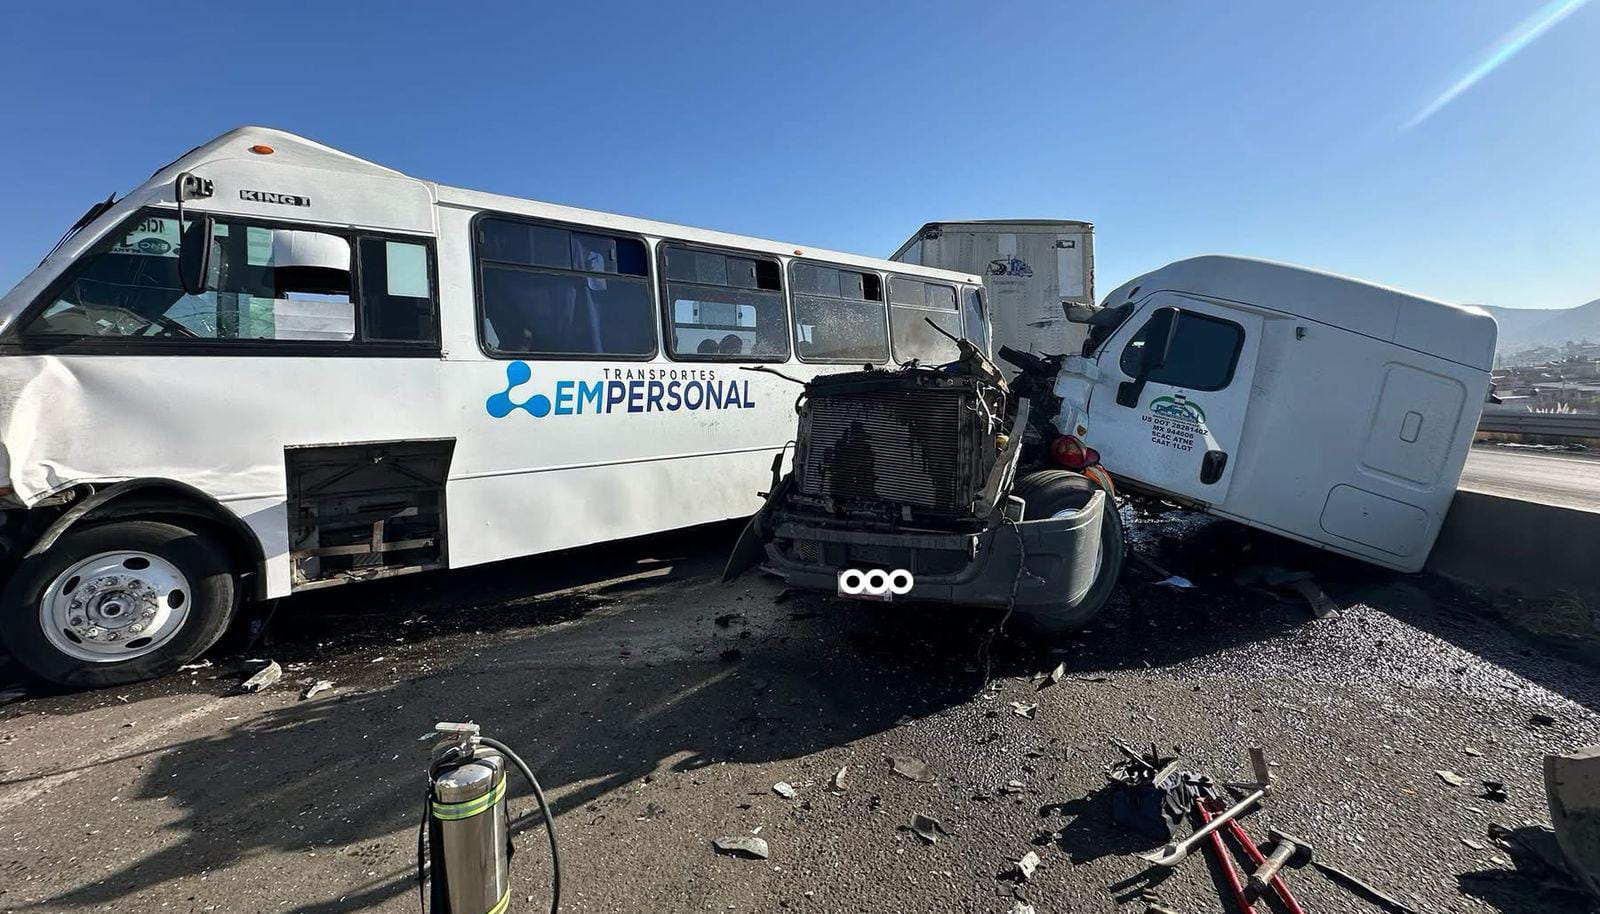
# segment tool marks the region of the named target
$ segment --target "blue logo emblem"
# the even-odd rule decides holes
[[[642,413],[756,408],[748,379],[718,380],[710,369],[690,368],[669,368],[607,369],[612,376],[597,380],[556,379],[550,387],[554,395],[534,393],[519,401],[512,396],[512,391],[533,380],[533,372],[528,363],[518,360],[505,364],[506,383],[504,389],[487,397],[485,407],[490,417],[503,420],[519,409],[534,417],[598,414],[603,415],[615,412]]]
[[[517,409],[522,409],[535,417],[544,417],[551,412],[551,400],[543,394],[534,394],[521,402],[514,402],[510,395],[513,389],[531,380],[532,372],[528,364],[522,361],[514,361],[507,364],[506,369],[507,384],[505,389],[488,397],[485,405],[488,414],[497,419],[506,417]]]

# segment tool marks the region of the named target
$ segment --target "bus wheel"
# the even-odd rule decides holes
[[[237,604],[237,584],[224,547],[206,535],[164,522],[121,521],[67,530],[49,551],[18,568],[0,600],[0,637],[20,664],[51,683],[79,687],[101,687],[150,679],[172,671],[212,646],[226,630]]]
[[[1093,583],[1078,602],[1017,609],[1017,617],[1026,629],[1042,635],[1060,634],[1082,627],[1101,611],[1108,601],[1119,579],[1125,555],[1124,533],[1119,509],[1113,496],[1107,493],[1101,525],[1101,549]],[[1048,470],[1029,474],[1017,482],[1013,494],[1026,500],[1024,520],[1048,519],[1062,512],[1080,510],[1099,488],[1094,482],[1079,474],[1062,470]]]

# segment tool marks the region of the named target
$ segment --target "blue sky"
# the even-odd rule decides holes
[[[1180,256],[1219,251],[1304,263],[1452,300],[1529,307],[1571,306],[1600,297],[1600,3],[1581,6],[1521,48],[1505,42],[1546,0],[1432,0],[1322,4],[1174,2],[972,3],[449,4],[449,14],[414,4],[21,4],[9,10],[0,59],[4,213],[0,226],[0,288],[19,280],[90,201],[130,188],[182,151],[237,124],[283,127],[430,180],[885,257],[925,220],[1033,216],[1096,222],[1099,292]],[[1455,86],[1459,93],[1413,126],[1407,126]]]

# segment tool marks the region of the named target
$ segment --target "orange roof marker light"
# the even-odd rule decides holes
[[[257,144],[249,147],[249,151],[255,154],[262,155],[268,155],[273,154],[275,150],[271,146],[263,144]]]

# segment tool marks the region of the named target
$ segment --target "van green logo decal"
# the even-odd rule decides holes
[[[1154,398],[1147,406],[1152,414],[1180,420],[1204,427],[1206,423],[1206,417],[1202,408],[1188,399],[1184,394],[1165,395]]]

